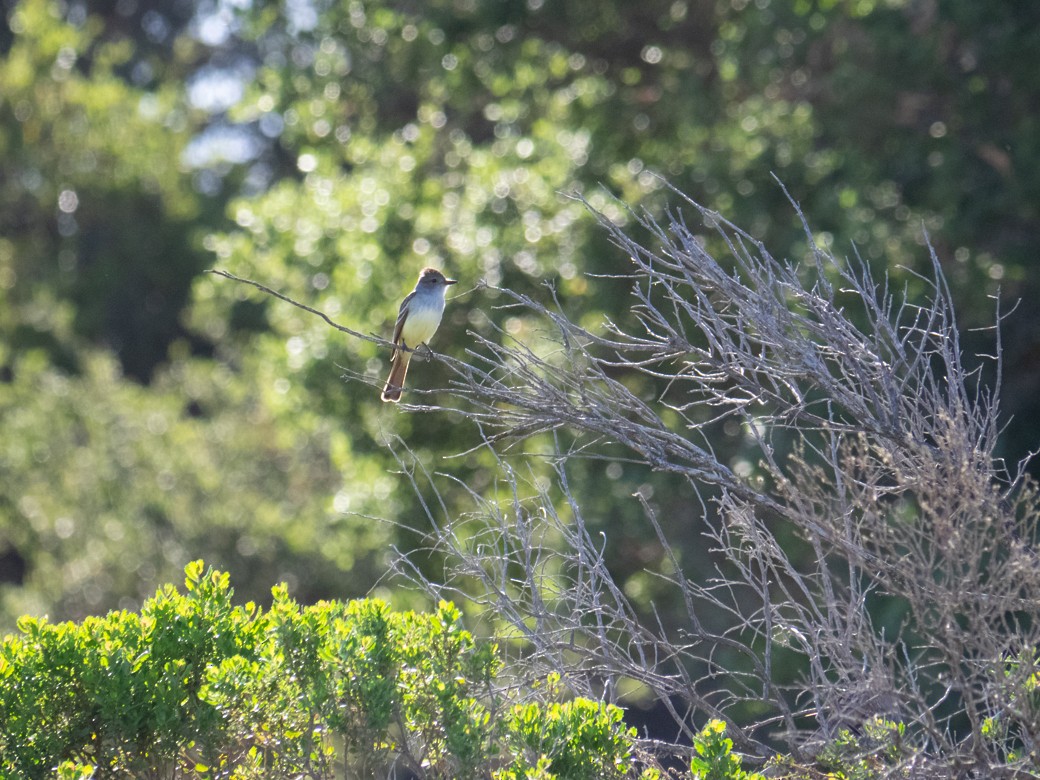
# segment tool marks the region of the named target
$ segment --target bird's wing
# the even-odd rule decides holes
[[[401,343],[402,333],[403,326],[407,316],[408,306],[416,293],[413,291],[406,296],[402,302],[396,322],[392,341],[395,345]],[[396,349],[392,358],[396,357]]]

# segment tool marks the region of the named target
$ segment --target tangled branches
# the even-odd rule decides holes
[[[478,426],[512,497],[503,502],[473,493],[474,516],[447,520],[431,510],[433,546],[449,555],[450,577],[429,587],[475,596],[524,638],[528,661],[563,673],[578,692],[602,694],[624,679],[642,684],[669,706],[679,727],[692,733],[691,713],[727,719],[742,750],[766,756],[778,738],[799,758],[874,716],[901,722],[914,751],[900,771],[915,774],[996,776],[1026,766],[1040,754],[1036,605],[1040,603],[1040,560],[1033,548],[1040,502],[1021,472],[1009,473],[995,457],[999,385],[989,389],[964,365],[949,291],[934,251],[921,305],[895,293],[860,260],[842,261],[817,248],[801,266],[776,260],[760,242],[707,209],[687,200],[706,228],[700,236],[676,213],[664,225],[646,215],[632,215],[648,242],[597,213],[603,228],[631,262],[631,315],[596,332],[571,321],[560,307],[502,290],[552,332],[553,352],[507,338],[479,338],[465,361],[451,359],[453,411]],[[502,448],[537,435],[557,436],[567,430],[624,448],[637,463],[683,478],[698,497],[686,532],[706,538],[719,560],[713,572],[685,571],[665,525],[642,496],[646,530],[672,558],[666,577],[685,608],[680,626],[635,605],[605,564],[602,539],[589,528],[569,479],[566,451],[551,456],[552,492],[501,457]],[[721,420],[738,420],[754,440],[758,465],[739,474],[716,454],[711,435]],[[802,677],[793,683],[776,672],[778,656],[798,658]],[[891,604],[899,618],[881,625],[877,602]],[[652,398],[631,388],[636,374],[656,388]]]

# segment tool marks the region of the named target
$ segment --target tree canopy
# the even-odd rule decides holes
[[[433,348],[463,358],[478,336],[540,346],[539,326],[496,287],[555,302],[581,324],[632,323],[624,258],[576,195],[639,236],[630,207],[655,215],[683,207],[669,183],[803,263],[812,250],[780,182],[811,218],[817,242],[839,256],[858,254],[893,287],[923,296],[929,235],[957,300],[968,354],[994,352],[993,312],[1037,297],[1040,236],[1040,6],[1022,1],[770,0],[512,0],[201,2],[18,0],[0,25],[0,582],[0,623],[9,629],[23,612],[75,619],[111,608],[134,606],[197,557],[230,572],[244,596],[261,599],[281,580],[302,600],[380,595],[415,601],[385,576],[395,550],[420,547],[428,527],[422,496],[396,456],[406,448],[423,468],[451,472],[459,488],[441,494],[451,513],[464,513],[470,491],[492,498],[500,488],[488,453],[472,450],[477,433],[446,415],[412,415],[382,406],[377,396],[390,353],[374,342],[351,339],[299,308],[203,271],[213,267],[254,279],[362,333],[388,338],[398,304],[424,265],[439,265],[459,280]],[[633,599],[649,610],[668,564],[657,540],[646,537],[632,494],[653,495],[665,522],[681,524],[691,496],[674,477],[618,460],[577,459],[571,481],[592,523],[605,534],[607,561]],[[1016,420],[1002,435],[1002,453],[1015,462],[1040,439],[1037,308],[1024,304],[1003,322],[1004,410]],[[721,460],[749,469],[747,431],[721,423],[712,438]],[[412,400],[433,403],[449,376],[435,360],[415,370]],[[690,538],[682,562],[693,569],[706,560],[701,539]],[[647,376],[629,376],[634,394],[658,390]]]

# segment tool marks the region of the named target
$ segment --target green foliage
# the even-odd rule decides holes
[[[0,289],[5,304],[0,315],[0,332],[11,349],[44,348],[59,366],[77,368],[76,351],[86,343],[106,344],[116,351],[127,374],[147,380],[156,366],[165,361],[168,345],[184,334],[179,321],[193,278],[206,262],[197,238],[220,210],[220,200],[202,196],[182,172],[178,156],[200,124],[187,107],[181,84],[184,63],[177,56],[163,59],[166,79],[145,91],[122,77],[135,55],[132,42],[109,34],[97,16],[78,24],[63,17],[64,4],[48,0],[21,0],[6,18],[13,38],[0,63],[0,153],[8,163],[0,188]]]
[[[999,748],[1006,756],[1009,762],[1023,758],[1023,747],[1031,741],[1028,736],[1040,721],[1040,653],[1035,649],[1031,648],[1005,660],[1003,671],[1003,684],[1009,693],[1010,707],[1005,711],[986,718],[980,728],[983,738]],[[1029,757],[1035,757],[1035,752]]]
[[[536,703],[516,705],[509,716],[510,739],[517,758],[512,765],[494,776],[502,780],[515,777],[545,776],[565,780],[580,780],[593,777],[606,780],[628,777],[632,740],[636,734],[635,729],[625,729],[620,709],[595,702],[579,700],[543,705]]]
[[[28,616],[0,646],[0,771],[6,776],[42,779],[56,770],[60,778],[142,776],[164,768],[192,777],[333,777],[339,767],[372,774],[400,764],[424,778],[485,778],[493,767],[497,778],[623,778],[631,771],[633,730],[624,728],[619,708],[579,699],[563,703],[512,705],[494,683],[501,664],[495,645],[479,642],[463,627],[458,609],[444,602],[432,613],[394,612],[382,601],[323,602],[302,608],[289,598],[285,587],[276,588],[271,609],[233,605],[228,574],[205,569],[200,560],[186,567],[186,594],[166,585],[138,613],[118,612],[80,622],[56,624]]]
[[[838,780],[873,780],[880,777],[910,777],[906,770],[900,770],[900,765],[913,754],[904,740],[905,726],[901,723],[897,723],[877,717],[864,722],[860,736],[845,730],[817,756],[818,765]]]
[[[0,151],[10,163],[0,185],[0,375],[13,374],[20,395],[36,389],[18,368],[23,353],[42,354],[85,406],[122,391],[81,380],[101,346],[128,376],[153,381],[148,393],[165,405],[185,393],[216,401],[193,425],[211,445],[196,470],[131,457],[135,482],[207,482],[222,445],[234,454],[218,467],[246,501],[239,517],[261,517],[262,533],[239,534],[227,520],[236,509],[217,486],[208,512],[160,499],[158,540],[134,533],[144,499],[132,489],[113,491],[103,511],[112,530],[84,545],[79,537],[48,534],[42,526],[77,517],[83,494],[59,489],[25,532],[26,508],[40,504],[25,467],[6,469],[0,504],[0,551],[15,549],[31,571],[24,593],[4,594],[7,625],[24,610],[68,617],[133,603],[192,558],[215,549],[241,585],[255,572],[257,595],[283,576],[294,576],[309,594],[347,596],[365,592],[392,541],[405,549],[417,543],[410,531],[355,529],[344,513],[377,514],[421,533],[426,519],[406,480],[390,479],[385,435],[402,434],[424,464],[473,444],[464,426],[427,415],[422,424],[383,409],[369,386],[342,383],[340,365],[378,385],[388,354],[350,341],[297,310],[198,272],[212,263],[261,280],[361,330],[386,335],[399,301],[421,264],[442,262],[467,283],[482,279],[539,295],[548,279],[570,313],[589,322],[624,321],[626,285],[586,275],[617,272],[621,262],[577,205],[558,194],[579,189],[618,221],[628,217],[610,195],[658,212],[664,205],[655,171],[800,258],[806,246],[770,173],[779,174],[840,254],[851,241],[911,288],[919,226],[926,221],[955,282],[970,290],[1023,284],[1032,262],[1038,156],[1030,96],[1036,94],[1034,12],[1020,4],[792,3],[681,2],[425,3],[415,7],[377,1],[316,4],[298,17],[274,2],[198,5],[200,25],[234,13],[218,52],[256,65],[229,116],[211,116],[190,103],[189,86],[224,73],[185,26],[183,3],[115,4],[20,0],[8,16],[0,54]],[[574,483],[606,534],[608,562],[640,605],[659,597],[665,561],[657,544],[641,539],[641,511],[628,497],[645,486],[663,518],[681,525],[690,498],[674,480],[619,462],[606,472],[595,462],[575,466]],[[486,290],[475,290],[452,302],[434,348],[459,356],[470,344],[467,329],[497,339],[493,325],[537,348],[537,330]],[[227,160],[192,169],[183,151],[208,125],[235,121],[257,148],[256,159],[237,170]],[[118,429],[93,431],[94,458],[73,447],[59,467],[73,481],[85,482],[124,452]],[[456,477],[479,493],[493,480],[488,462],[473,456],[452,461]],[[108,576],[104,562],[129,558],[126,549],[160,551],[134,576]],[[744,433],[732,425],[712,440],[723,461],[741,462]],[[229,208],[206,182],[249,182]],[[48,403],[27,410],[41,439],[51,434]],[[432,363],[415,374],[416,387],[437,387],[446,376]],[[267,487],[290,471],[298,479],[287,502]],[[681,552],[691,571],[709,564],[695,540]],[[146,16],[167,22],[161,42],[141,21]],[[629,378],[637,395],[652,397],[658,388]],[[326,553],[313,539],[350,539]],[[1030,425],[1008,430],[1033,446]],[[154,449],[190,448],[163,436]],[[191,392],[169,376],[191,375]]]
[[[695,780],[763,780],[763,775],[746,771],[742,767],[740,758],[732,753],[733,741],[725,736],[726,724],[719,720],[711,720],[698,735],[693,744],[697,755],[691,759],[690,770]]]
[[[0,587],[0,629],[11,630],[16,615],[30,613],[78,619],[114,604],[133,609],[154,590],[156,582],[175,577],[193,553],[203,550],[234,576],[240,592],[257,601],[270,599],[271,567],[279,567],[309,602],[327,595],[332,573],[352,569],[357,577],[373,582],[386,565],[362,553],[387,544],[388,528],[375,524],[348,524],[337,510],[335,496],[343,481],[329,451],[328,423],[315,427],[277,423],[272,395],[226,370],[189,362],[156,378],[150,390],[124,381],[108,353],[80,352],[81,372],[73,377],[49,365],[41,352],[26,353],[12,363],[14,378],[0,385],[0,414],[6,435],[0,438],[0,479],[15,495],[0,501],[0,553],[10,544],[28,559],[24,588]],[[386,478],[360,464],[352,474],[368,479],[375,492]],[[339,593],[358,595],[368,588],[340,586]]]
[[[373,0],[306,4],[298,14],[275,2],[198,3],[200,28],[207,13],[236,15],[216,49],[224,61],[249,60],[246,94],[225,118],[194,107],[187,93],[200,75],[221,75],[183,18],[193,4],[18,1],[0,27],[0,372],[0,556],[13,556],[25,569],[0,568],[0,626],[27,612],[71,619],[118,607],[132,608],[188,561],[202,554],[231,572],[240,591],[265,601],[272,582],[288,578],[303,601],[363,594],[385,573],[389,549],[414,547],[427,522],[423,504],[384,447],[388,435],[401,435],[424,467],[474,444],[470,430],[443,416],[412,417],[379,407],[376,390],[388,353],[347,339],[300,311],[199,272],[209,264],[257,278],[364,332],[386,335],[398,302],[423,263],[444,264],[468,284],[484,279],[543,297],[546,280],[568,312],[592,327],[628,317],[625,282],[590,276],[616,273],[623,261],[564,192],[582,190],[614,220],[629,218],[610,196],[659,212],[664,203],[654,171],[799,259],[808,248],[770,174],[779,174],[839,255],[855,241],[859,251],[913,293],[920,225],[927,225],[955,288],[1034,299],[1040,156],[1036,118],[1038,23],[1035,3],[946,0],[942,3],[689,1],[431,2],[411,5]],[[682,609],[661,596],[671,563],[646,530],[635,492],[651,501],[687,572],[713,570],[705,545],[688,531],[691,496],[677,480],[626,462],[590,458],[573,464],[572,481],[589,519],[604,536],[606,562],[637,610],[653,604],[667,625]],[[468,331],[539,347],[537,328],[479,287],[452,301],[434,348],[460,357],[472,344]],[[1007,429],[1011,459],[1035,446],[1034,312],[1022,309],[1005,360],[1014,375],[1003,396],[1021,424]],[[259,149],[247,165],[189,162],[184,150],[208,125],[235,121]],[[495,494],[493,465],[474,454],[450,461],[453,476],[479,495]],[[722,462],[748,469],[746,431],[733,424],[719,426],[711,446]],[[370,703],[362,714],[325,713],[358,735],[379,728],[378,690],[354,692]],[[349,657],[376,670],[392,663],[359,637]],[[444,369],[432,361],[413,373],[416,390],[444,386]],[[287,616],[286,641],[297,631],[299,664],[323,665]],[[625,376],[636,396],[652,400],[660,388]],[[468,500],[462,489],[444,499],[450,517]],[[991,735],[1011,730],[1006,715],[988,722]],[[244,660],[228,679],[253,679]],[[472,727],[457,713],[452,740]],[[226,207],[227,189],[244,182],[240,197]],[[142,23],[147,17],[168,24],[162,35]],[[1022,698],[1024,718],[1036,718],[1036,703]],[[371,383],[342,382],[343,367]],[[966,354],[987,337],[966,335]],[[989,318],[974,308],[967,324]]]

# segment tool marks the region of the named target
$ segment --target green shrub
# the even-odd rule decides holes
[[[817,764],[837,780],[873,780],[877,778],[909,778],[914,775],[902,767],[912,756],[904,740],[905,734],[905,725],[876,717],[864,722],[858,734],[843,729],[836,739],[825,747],[817,757]]]
[[[625,729],[620,709],[600,703],[581,699],[546,705],[531,703],[514,706],[507,721],[514,761],[509,769],[497,774],[495,778],[533,777],[554,777],[560,780],[571,780],[623,778],[627,776],[631,759],[631,742],[636,729]]]
[[[733,754],[733,741],[725,736],[726,724],[719,720],[712,720],[698,734],[694,744],[697,755],[691,760],[690,770],[696,780],[764,780],[763,776],[745,771],[739,757]]]
[[[404,766],[421,778],[624,778],[631,773],[634,731],[625,728],[618,708],[581,699],[559,703],[513,703],[493,685],[501,664],[494,644],[476,641],[462,626],[460,612],[447,602],[428,614],[396,612],[380,601],[324,602],[301,608],[278,586],[270,610],[234,605],[227,575],[193,563],[186,568],[186,594],[169,585],[144,604],[140,614],[120,612],[75,623],[50,624],[46,619],[22,618],[19,629],[0,643],[0,776],[42,778],[177,776],[205,778],[333,777],[343,773],[369,776]]]

